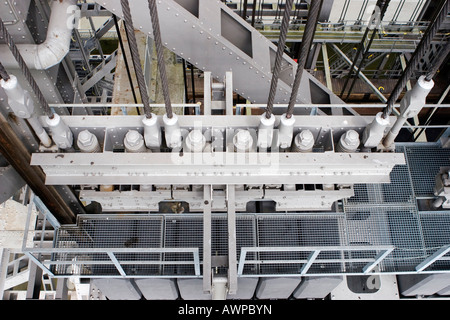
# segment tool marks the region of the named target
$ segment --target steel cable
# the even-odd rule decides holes
[[[306,62],[311,46],[313,38],[315,33],[316,27],[322,4],[322,0],[312,0],[310,6],[307,19],[305,28],[302,39],[298,60],[298,64],[290,99],[286,114],[286,118],[290,118],[293,114],[298,92]]]
[[[133,64],[135,71],[136,77],[141,98],[143,105],[145,116],[148,118],[152,118],[151,110],[149,102],[149,98],[147,90],[147,85],[143,74],[142,67],[140,61],[140,57],[133,25],[131,13],[128,0],[121,0],[121,4],[125,23],[125,28],[129,44]]]
[[[287,0],[285,8],[282,22],[276,55],[275,59],[274,68],[272,72],[271,86],[270,89],[269,94],[266,111],[266,116],[268,119],[271,117],[273,110],[273,106],[280,72],[281,68],[282,56],[283,56],[287,33],[288,30],[291,11],[293,0]]]
[[[157,11],[156,0],[148,0],[148,4],[150,12],[153,31],[156,52],[157,54],[157,59],[159,74],[160,72],[161,83],[167,116],[169,119],[173,117],[173,113],[172,108],[169,91],[169,87],[166,72],[164,59],[164,55],[161,37],[159,20]]]
[[[431,24],[427,29],[419,44],[414,52],[401,77],[398,81],[394,89],[390,95],[386,106],[383,111],[383,118],[386,118],[392,113],[394,105],[396,101],[402,92],[407,82],[412,75],[416,66],[420,60],[426,52],[430,47],[431,42],[435,36],[440,27],[442,23],[445,19],[449,11],[449,2],[450,1],[446,0],[441,3],[440,10]]]
[[[0,78],[6,81],[7,81],[11,78],[10,77],[8,73],[0,61]]]
[[[11,36],[7,30],[2,19],[0,17],[0,34],[5,41],[18,64],[23,74],[31,87],[32,91],[36,96],[45,113],[48,117],[53,118],[53,112],[50,107],[41,91],[24,60],[18,49]]]

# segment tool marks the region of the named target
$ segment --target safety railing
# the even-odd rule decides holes
[[[173,277],[174,275],[170,273],[165,274],[163,271],[149,272],[145,270],[141,273],[131,270],[144,266],[149,266],[154,270],[161,270],[161,266],[193,266],[194,274],[186,274],[186,276],[193,277],[200,277],[200,269],[199,248],[25,248],[24,253],[47,273],[54,277],[65,277],[70,276],[91,277],[100,275],[106,277],[156,277],[160,278],[165,277]],[[176,259],[176,254],[192,254],[192,260],[180,260]],[[143,258],[133,259],[133,255],[143,255],[149,257],[158,257],[155,259],[148,259]],[[163,258],[163,254],[172,254],[174,259],[167,259]],[[106,267],[105,274],[100,270],[104,265]],[[177,275],[178,278],[184,275]]]
[[[242,247],[238,267],[238,276],[245,276],[244,267],[247,265],[288,265],[293,266],[290,273],[285,275],[293,276],[298,275],[331,274],[347,274],[351,273],[362,274],[367,274],[374,270],[375,267],[381,264],[384,259],[394,250],[394,246],[355,246],[355,247],[334,246],[332,247]],[[249,253],[258,253],[259,259],[246,260]],[[323,270],[319,272],[315,271],[308,273],[315,264],[320,264],[319,268]],[[349,264],[364,265],[361,270],[357,270]],[[293,259],[293,256],[301,256],[307,255],[306,259]],[[333,263],[333,267],[326,271],[324,265]],[[267,259],[260,256],[263,254],[272,254]],[[299,266],[296,271],[295,265]],[[297,252],[297,255],[292,254]],[[254,277],[254,274],[249,275]],[[287,259],[284,257],[291,257]]]

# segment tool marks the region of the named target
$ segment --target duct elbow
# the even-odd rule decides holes
[[[54,66],[62,61],[69,51],[70,41],[70,36],[69,38],[69,42],[64,41],[58,41],[54,38],[51,39],[39,45],[37,48],[34,60],[34,68],[38,70],[43,70],[48,69]]]
[[[30,69],[43,70],[47,69],[60,63],[69,52],[72,34],[72,30],[76,27],[80,13],[79,8],[76,6],[77,0],[57,0],[52,2],[51,8],[51,12],[46,39],[42,44],[18,44],[17,47],[25,62]],[[9,49],[6,44],[0,47],[0,52],[4,59],[3,63],[5,67],[17,68],[17,63],[13,56],[9,53]]]
[[[61,62],[69,52],[72,32],[78,20],[79,14],[79,8],[76,6],[77,0],[65,0],[63,1],[53,1],[51,15],[48,27],[47,36],[45,42],[37,46],[34,62],[35,68],[40,70],[49,68]]]

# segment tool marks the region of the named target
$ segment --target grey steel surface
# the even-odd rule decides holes
[[[259,283],[255,293],[256,298],[261,299],[287,299],[298,285],[302,279],[300,277],[294,278],[271,277],[267,278],[261,279]]]
[[[323,299],[344,280],[342,276],[336,276],[332,277],[326,276],[322,276],[320,277],[306,277],[302,278],[302,282],[300,284],[293,293],[293,296],[297,299]]]
[[[111,191],[81,190],[79,194],[80,200],[89,203],[94,201],[100,204],[104,213],[113,212],[158,212],[161,202],[174,201],[184,201],[189,198],[188,207],[190,212],[202,212],[204,204],[203,194],[202,190],[180,190],[173,186],[167,186],[168,190],[142,191],[133,190],[131,191],[123,191],[119,190]],[[255,201],[263,199],[268,200],[273,200],[276,204],[276,211],[314,210],[315,211],[330,210],[335,201],[353,196],[354,192],[352,187],[340,188],[337,190],[323,190],[319,189],[311,190],[305,190],[305,185],[301,184],[298,191],[286,191],[278,189],[261,188],[253,189],[245,189],[236,191],[236,201],[235,203],[236,211],[245,211],[247,203],[251,201]],[[223,190],[213,190],[213,194],[212,211],[223,211],[227,210],[226,192]],[[312,184],[307,186],[312,189]]]
[[[11,197],[21,188],[25,185],[25,182],[12,166],[9,165],[4,167],[0,167],[0,204],[4,202]]]
[[[402,275],[398,276],[398,284],[400,293],[405,296],[411,296],[432,295],[444,289],[450,285],[450,274],[439,274],[423,275],[417,274],[419,275]]]
[[[266,102],[269,90],[271,77],[270,50],[276,51],[276,46],[220,1],[198,0],[198,17],[187,10],[173,0],[166,0],[157,4],[163,45],[191,63],[197,68],[204,71],[211,71],[215,79],[222,79],[227,71],[233,71],[233,88],[235,92],[253,102]],[[302,84],[297,97],[299,102],[308,103],[319,103],[322,99],[333,104],[339,104],[344,103],[340,99],[308,72],[304,72]],[[147,1],[135,0],[131,9],[135,28],[152,36],[152,30],[149,21],[150,16]],[[284,59],[289,65],[286,70],[286,79],[279,84],[275,102],[280,103],[287,102],[289,98],[297,63],[285,54]],[[118,0],[95,1],[115,14],[122,16],[122,11]],[[310,88],[311,84],[318,88],[312,94]]]

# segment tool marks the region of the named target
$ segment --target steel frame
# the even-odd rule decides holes
[[[202,71],[211,71],[215,79],[221,80],[229,70],[233,72],[233,91],[254,103],[265,102],[270,85],[271,71],[270,51],[276,52],[276,46],[259,32],[248,24],[223,3],[219,1],[199,0],[198,11],[198,18],[173,0],[165,0],[164,3],[157,3],[159,18],[161,25],[161,34],[163,45]],[[317,102],[324,99],[336,104],[344,103],[325,86],[308,72],[304,72],[302,82],[298,96],[298,102],[306,103]],[[222,14],[228,16],[231,27],[242,28],[246,31],[251,39],[251,55],[246,54],[243,50],[234,44],[225,36],[220,23]],[[280,81],[275,99],[276,103],[288,102],[294,77],[297,63],[286,54],[283,58],[287,64],[284,80]],[[131,9],[134,27],[152,37],[152,27],[148,22],[149,16],[147,1],[135,0]],[[121,17],[122,13],[119,1],[114,0],[95,1],[115,14]],[[310,83],[320,88],[311,94]]]
[[[103,143],[103,153],[86,154],[78,153],[33,153],[31,162],[32,166],[40,165],[46,174],[46,183],[58,185],[103,184],[148,184],[149,180],[153,184],[192,184],[193,176],[198,184],[244,184],[257,184],[314,183],[333,183],[346,184],[374,182],[389,182],[389,174],[394,165],[404,163],[404,154],[388,153],[366,153],[362,152],[349,154],[333,152],[335,142],[345,130],[354,129],[361,133],[372,117],[339,116],[317,117],[297,116],[294,133],[306,128],[311,130],[316,137],[316,145],[322,147],[324,151],[306,154],[273,152],[269,153],[256,152],[256,145],[251,153],[240,154],[233,152],[232,139],[235,129],[248,128],[253,130],[256,139],[256,129],[259,124],[259,116],[234,117],[222,116],[179,116],[179,122],[184,134],[194,127],[201,128],[204,123],[209,125],[203,128],[205,135],[215,149],[213,153],[194,154],[174,152],[159,152],[134,154],[111,152],[116,148],[122,146],[123,137],[130,128],[142,130],[141,116],[131,116],[97,117],[93,116],[72,116],[67,118],[62,117],[71,128],[75,138],[80,130],[91,129]],[[157,116],[162,125],[162,118]],[[278,149],[274,145],[272,150]]]
[[[192,190],[179,190],[173,186],[168,186],[168,190],[142,191],[111,191],[113,192],[90,190],[81,190],[79,195],[80,201],[84,201],[87,203],[94,201],[102,204],[102,212],[118,212],[122,211],[143,212],[158,212],[160,202],[171,201],[184,201],[188,200],[190,212],[202,212],[203,208],[203,195],[202,191]],[[276,211],[282,211],[309,210],[313,211],[318,210],[329,210],[335,201],[353,196],[354,192],[353,188],[350,186],[336,190],[307,190],[285,191],[275,188],[274,189],[264,188],[261,184],[260,188],[249,189],[245,190],[241,189],[235,191],[235,209],[238,211],[246,211],[246,202],[260,200],[272,200],[276,202]],[[212,211],[227,211],[227,206],[226,191],[222,190],[213,190],[213,196]]]

